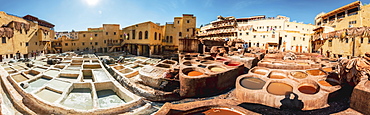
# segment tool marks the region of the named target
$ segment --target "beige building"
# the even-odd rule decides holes
[[[313,36],[312,43],[313,51],[318,52],[325,56],[330,57],[345,57],[350,58],[353,56],[361,56],[366,52],[370,52],[370,40],[368,36],[370,32],[368,27],[370,26],[370,5],[363,6],[359,0],[354,2],[346,5],[336,9],[327,13],[321,13],[317,15],[315,19],[315,23],[318,27],[314,29],[315,33],[314,38]]]
[[[177,50],[179,45],[179,38],[190,38],[195,35],[196,19],[195,15],[189,14],[183,14],[183,17],[175,17],[173,22],[167,22],[164,26],[157,23],[149,22],[151,21],[132,25],[124,28],[122,30],[124,34],[125,41],[124,46],[125,50],[133,54],[137,55],[150,56],[154,54],[159,54],[165,50]]]
[[[46,21],[39,19],[36,17],[29,15],[22,17],[17,16],[8,14],[4,12],[0,11],[0,24],[2,25],[0,28],[0,36],[2,40],[0,47],[5,49],[0,50],[0,61],[3,61],[3,59],[18,58],[25,58],[32,57],[36,55],[41,55],[47,53],[51,50],[50,44],[50,40],[55,36],[54,29],[54,25]]]
[[[250,47],[258,47],[266,49],[279,49],[287,51],[302,52],[309,52],[309,41],[313,33],[314,25],[308,24],[299,23],[290,21],[290,18],[283,16],[272,17],[258,16],[251,17],[245,18],[223,17],[219,16],[217,20],[212,22],[208,25],[202,27],[198,35],[199,38],[208,39],[230,39],[228,40],[240,39],[249,44]]]
[[[68,51],[83,52],[90,53],[99,52],[103,52],[122,51],[123,39],[123,35],[119,24],[103,24],[103,27],[97,28],[90,28],[89,27],[87,31],[80,31],[74,32],[76,31],[68,32],[57,32],[56,35],[56,39],[53,39],[52,42],[53,52],[64,52]]]

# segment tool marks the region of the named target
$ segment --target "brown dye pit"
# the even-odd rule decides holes
[[[257,74],[264,75],[268,73],[268,70],[266,69],[255,68],[255,70],[254,68],[252,72]]]
[[[167,61],[162,62],[164,63],[169,64],[175,64],[175,62],[166,60]]]
[[[338,80],[337,82],[337,80],[328,78],[329,79],[319,81],[319,85],[320,84],[324,86],[335,86],[340,84]]]
[[[307,94],[313,94],[317,93],[318,90],[314,87],[312,86],[301,86],[297,89],[301,92]]]
[[[184,60],[192,60],[194,58],[192,58],[186,57],[188,58],[184,58]]]
[[[282,79],[286,78],[286,74],[283,72],[276,71],[272,71],[269,75],[268,77],[274,79]]]
[[[272,94],[277,95],[286,95],[286,93],[292,92],[293,89],[292,86],[288,85],[289,84],[275,82],[274,83],[270,83],[267,88],[267,91]]]
[[[184,62],[183,65],[190,66],[192,66],[191,62]]]
[[[274,65],[283,65],[283,63],[279,62],[273,62]]]
[[[185,114],[188,115],[242,115],[242,114],[229,110],[225,109],[213,108],[209,109],[207,109],[202,111],[191,113]]]
[[[192,71],[188,73],[188,76],[196,76],[203,75],[203,73],[196,71]]]
[[[242,78],[240,81],[240,83],[242,87],[254,90],[262,89],[265,84],[265,81],[262,80],[258,78],[250,77],[246,77],[248,78]]]
[[[324,71],[328,72],[332,72],[334,70],[331,68],[323,68]]]
[[[291,72],[290,72],[293,77],[296,78],[302,79],[307,77],[308,75],[306,73],[299,71],[293,71]]]
[[[206,64],[212,64],[214,62],[208,61],[201,61],[201,63]]]
[[[203,59],[207,60],[214,60],[214,58],[212,57],[207,57]]]
[[[314,76],[325,75],[326,75],[326,73],[320,70],[316,69],[317,70],[306,70],[307,73]]]
[[[161,64],[157,64],[159,65],[156,65],[156,67],[168,68],[172,67],[169,65]]]

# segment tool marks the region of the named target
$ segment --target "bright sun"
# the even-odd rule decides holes
[[[95,6],[99,1],[100,0],[85,0],[89,6]]]

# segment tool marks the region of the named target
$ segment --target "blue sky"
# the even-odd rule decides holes
[[[265,15],[269,17],[273,17],[277,15],[282,15],[290,17],[292,21],[303,22],[307,24],[314,22],[314,17],[321,12],[328,12],[337,8],[355,1],[356,0],[5,0],[0,0],[0,11],[20,16],[24,16],[29,14],[52,23],[56,25],[55,28],[56,31],[69,31],[73,30],[82,31],[90,27],[100,27],[104,24],[119,24],[123,27],[147,21],[164,24],[173,21],[173,17],[180,16],[183,14],[194,14],[197,18],[197,27],[203,24],[207,24],[211,21],[215,20],[218,15],[227,16],[234,16],[238,18],[248,17],[258,15]],[[362,3],[370,3],[370,0],[362,0]]]

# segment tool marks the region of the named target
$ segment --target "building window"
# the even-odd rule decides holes
[[[35,45],[38,45],[38,42],[35,42]]]
[[[65,43],[65,46],[68,46],[68,43]]]
[[[29,46],[29,44],[30,43],[26,42],[26,46]],[[370,41],[369,40],[369,42],[370,42]]]
[[[145,39],[148,39],[148,31],[145,31]]]
[[[328,47],[332,47],[332,40],[329,40],[328,43]]]
[[[298,28],[298,26],[295,27]]]
[[[155,32],[154,35],[154,40],[157,40],[157,32]]]
[[[181,21],[177,21],[178,25],[180,22]]]
[[[20,43],[20,46],[22,46],[22,43]]]
[[[95,34],[95,37],[99,36],[97,35],[99,34]]]
[[[83,33],[83,37],[86,37],[85,33],[84,35]]]
[[[120,35],[120,38],[124,37],[122,36],[124,35]]]
[[[6,37],[2,37],[2,43],[6,43]]]
[[[108,35],[108,32],[106,32],[106,35]]]
[[[92,45],[92,42],[90,42],[90,45]]]
[[[240,33],[240,37],[242,34],[243,33]]]
[[[305,38],[302,38],[303,41],[305,41]]]
[[[348,39],[347,37],[345,40],[345,41],[347,44],[349,40]]]
[[[142,39],[142,31],[139,31],[139,39]]]
[[[95,45],[98,45],[98,42],[95,42]]]
[[[293,37],[293,40],[296,40],[296,37]]]
[[[158,36],[159,40],[161,40],[161,36],[160,32]]]
[[[190,23],[190,20],[187,20],[187,23]]]
[[[370,38],[368,38],[368,44],[370,44]]]
[[[263,35],[263,38],[265,38],[265,35]]]
[[[84,41],[83,43],[82,41],[82,45],[85,45]]]
[[[360,42],[363,43],[363,38],[362,39],[361,37]]]
[[[171,35],[170,37],[170,43],[174,42],[173,41],[173,37]]]
[[[135,39],[135,30],[132,30],[132,39]]]
[[[286,26],[289,27],[289,25]]]
[[[253,38],[256,38],[256,35],[254,35]]]
[[[106,40],[104,40],[105,45],[106,44]]]
[[[129,34],[127,34],[127,40],[131,39],[130,38]]]
[[[246,35],[249,35],[249,32],[246,32]]]
[[[287,35],[284,36],[287,37]]]
[[[356,20],[354,21],[349,21],[349,24],[356,24],[357,23]]]
[[[281,29],[281,26],[278,27]]]
[[[116,32],[114,32],[114,35],[116,35]]]
[[[170,41],[169,40],[169,36],[166,36],[166,42]]]
[[[179,33],[179,37],[182,37],[182,33],[180,31]]]
[[[191,29],[187,29],[187,32],[191,31],[189,30]]]

